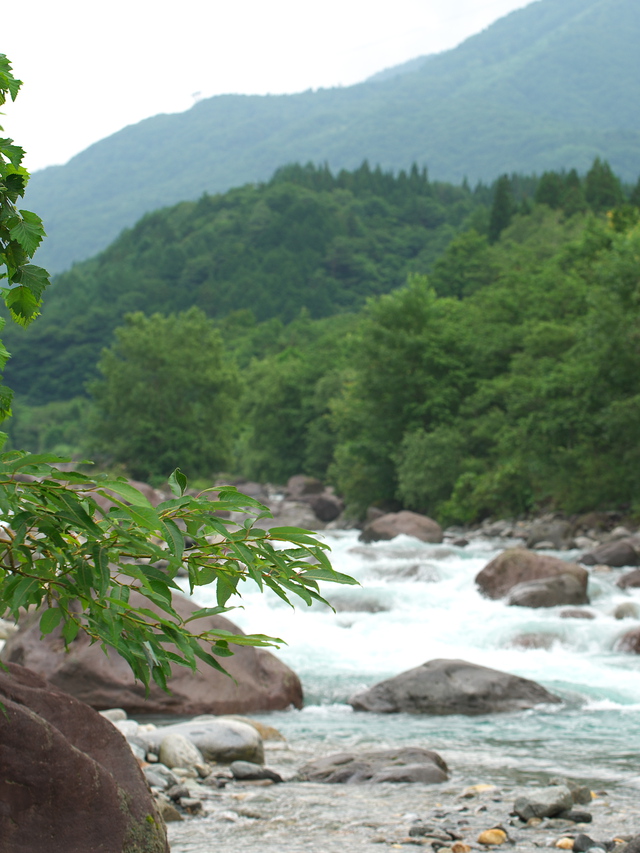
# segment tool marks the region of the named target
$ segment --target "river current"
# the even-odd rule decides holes
[[[534,609],[513,607],[481,597],[473,580],[486,563],[512,542],[474,538],[468,546],[430,545],[407,537],[363,546],[356,531],[327,532],[333,567],[358,579],[360,587],[325,585],[322,593],[337,609],[299,604],[294,611],[273,594],[262,595],[248,584],[243,591],[243,606],[229,615],[244,631],[268,634],[287,641],[276,653],[301,676],[305,694],[305,708],[255,716],[283,732],[292,754],[267,753],[270,765],[298,761],[347,749],[369,749],[411,744],[437,750],[449,764],[453,784],[490,783],[505,786],[547,781],[554,776],[573,778],[596,788],[616,789],[625,801],[635,801],[640,783],[640,657],[614,651],[620,635],[640,624],[636,618],[618,620],[612,615],[618,603],[635,601],[640,615],[640,590],[621,590],[614,583],[624,570],[591,571],[589,586],[591,620],[560,617],[565,607]],[[346,700],[357,691],[434,658],[458,658],[533,679],[563,699],[563,704],[503,715],[433,717],[413,715],[379,715],[353,712]],[[176,850],[205,850],[188,844],[186,825],[174,830]],[[198,590],[195,599],[205,607],[214,603],[207,590]],[[546,552],[565,559],[576,559],[577,552]],[[306,849],[299,840],[288,849]]]

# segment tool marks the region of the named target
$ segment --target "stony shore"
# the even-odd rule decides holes
[[[530,853],[541,848],[568,849],[578,840],[576,849],[623,850],[622,844],[636,835],[640,826],[636,802],[631,792],[613,789],[594,791],[590,803],[575,807],[593,818],[588,822],[548,818],[525,821],[513,814],[515,800],[524,789],[513,785],[483,785],[477,780],[457,778],[455,772],[447,783],[439,785],[399,784],[328,785],[310,782],[288,781],[307,757],[286,743],[265,743],[265,763],[285,779],[284,783],[230,781],[223,789],[207,789],[203,795],[203,815],[168,825],[172,853],[207,853],[215,848],[233,848],[248,853],[293,853],[300,851],[335,853],[425,847],[443,853],[463,853],[498,848]],[[496,828],[502,831],[484,839],[503,842],[492,845],[480,842],[481,834]]]

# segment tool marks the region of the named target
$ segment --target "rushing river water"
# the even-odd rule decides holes
[[[640,729],[640,657],[614,651],[619,636],[639,623],[634,619],[616,620],[612,614],[617,604],[636,600],[640,614],[640,590],[621,591],[614,583],[623,570],[592,571],[589,587],[593,620],[560,617],[563,608],[535,609],[513,607],[481,597],[473,580],[478,571],[510,542],[475,539],[466,548],[421,543],[408,537],[367,545],[359,544],[357,530],[328,533],[334,567],[357,578],[361,587],[325,586],[323,593],[339,611],[301,605],[294,611],[271,594],[261,595],[248,586],[243,593],[244,607],[229,614],[242,629],[281,637],[288,643],[276,653],[301,676],[305,693],[305,708],[258,716],[282,732],[300,760],[350,748],[374,749],[408,743],[435,749],[444,757],[459,785],[481,782],[511,785],[559,775],[578,779],[598,788],[617,789],[626,800],[635,799],[640,783],[638,748]],[[458,658],[533,679],[564,699],[563,705],[504,715],[438,717],[355,713],[345,702],[356,691],[434,658]],[[205,606],[214,603],[200,590],[196,599]],[[527,635],[547,648],[531,648]],[[555,555],[569,560],[577,555],[565,552]]]

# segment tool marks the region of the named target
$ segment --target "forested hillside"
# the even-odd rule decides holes
[[[636,180],[640,142],[640,118],[633,106],[640,101],[640,64],[637,59],[640,36],[640,17],[636,0],[538,0],[522,10],[515,11],[455,49],[385,73],[356,86],[283,96],[221,96],[201,101],[184,114],[157,116],[125,129],[87,149],[66,164],[35,173],[29,186],[27,204],[42,215],[50,236],[37,259],[55,272],[106,247],[124,226],[132,225],[143,213],[172,203],[255,181],[265,181],[283,162],[327,162],[333,170],[356,168],[364,158],[387,169],[408,169],[414,161],[439,180],[492,182],[503,172],[531,172],[574,167],[585,172],[596,155],[606,159],[625,180]]]
[[[247,308],[257,322],[275,318],[286,325],[304,309],[314,318],[360,309],[367,298],[402,286],[410,272],[427,273],[453,236],[465,226],[485,227],[492,190],[482,186],[475,188],[429,181],[427,174],[415,168],[395,176],[364,165],[357,170],[334,175],[326,168],[292,166],[279,170],[268,184],[237,189],[150,213],[100,255],[58,276],[48,295],[42,318],[29,329],[6,329],[5,342],[15,356],[6,371],[7,383],[32,403],[66,399],[83,393],[86,380],[94,376],[97,359],[128,311],[172,313],[196,305],[216,319]]]
[[[98,453],[103,464],[120,465],[133,475],[159,481],[184,457],[191,476],[211,478],[217,473],[280,482],[300,471],[332,482],[356,516],[372,505],[418,509],[448,522],[551,508],[574,512],[605,507],[640,513],[638,425],[640,414],[640,186],[623,186],[606,163],[596,160],[587,174],[547,172],[537,180],[504,175],[490,188],[433,184],[416,169],[395,177],[365,167],[335,176],[325,169],[292,167],[277,174],[267,186],[245,188],[149,215],[99,257],[57,278],[47,312],[35,326],[41,338],[12,336],[10,346],[24,364],[21,391],[10,440],[33,449]],[[109,345],[100,357],[98,341]]]

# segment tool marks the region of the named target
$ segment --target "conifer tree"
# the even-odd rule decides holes
[[[495,243],[499,238],[503,230],[509,225],[514,213],[514,202],[510,177],[505,174],[499,178],[496,184],[493,203],[490,216],[489,229],[488,235],[490,243]]]
[[[586,177],[585,191],[586,201],[594,211],[598,212],[613,208],[624,200],[619,179],[614,175],[608,162],[596,157],[592,166]]]

